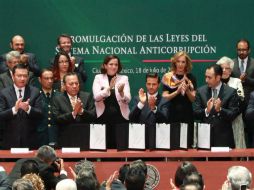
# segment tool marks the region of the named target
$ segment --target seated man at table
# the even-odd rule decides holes
[[[146,75],[146,85],[147,93],[145,93],[144,89],[140,88],[139,92],[139,96],[134,97],[134,105],[135,105],[131,112],[129,116],[130,122],[137,123],[145,124],[146,126],[146,148],[155,149],[156,124],[157,123],[166,123],[168,120],[168,101],[167,101],[160,95],[158,91],[160,84],[160,79],[157,73],[154,74],[150,73]]]
[[[90,132],[88,124],[94,121],[96,117],[94,102],[92,95],[89,93],[81,91],[80,90],[79,82],[77,74],[73,72],[65,74],[63,81],[64,87],[66,91],[62,94],[58,96],[54,97],[52,107],[53,116],[56,121],[58,125],[58,147],[79,147],[84,150],[89,148],[89,136]]]
[[[44,145],[39,148],[35,157],[33,158],[27,158],[19,159],[15,164],[9,175],[8,179],[8,183],[10,187],[12,186],[13,182],[17,179],[21,178],[21,168],[24,162],[28,160],[33,160],[37,163],[39,170],[39,174],[43,181],[44,181],[46,189],[50,189],[52,188],[54,189],[58,181],[67,178],[67,173],[64,168],[64,164],[63,159],[57,159],[57,157],[56,153],[54,149],[46,145]],[[55,176],[55,172],[59,172],[59,174]]]

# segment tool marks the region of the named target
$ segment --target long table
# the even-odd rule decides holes
[[[206,184],[206,189],[210,190],[219,189],[226,178],[227,170],[230,166],[237,165],[246,166],[254,175],[254,153],[254,149],[234,149],[227,152],[214,152],[202,150],[194,150],[187,150],[189,151],[181,150],[169,151],[161,150],[151,151],[147,150],[143,151],[130,150],[126,151],[109,150],[105,151],[82,151],[78,153],[64,153],[60,150],[57,150],[57,155],[65,160],[65,167],[70,175],[69,167],[73,167],[77,161],[83,159],[92,160],[96,167],[96,173],[100,182],[106,179],[116,170],[118,170],[121,165],[125,163],[130,162],[136,159],[144,159],[151,169],[149,175],[151,181],[159,181],[158,186],[154,189],[161,189],[159,190],[169,189],[169,182],[170,178],[174,178],[175,171],[179,164],[184,160],[188,160],[194,163],[197,167],[199,171],[203,176]],[[0,150],[0,164],[4,166],[7,172],[9,172],[17,159],[34,157],[36,155],[36,151],[29,151],[29,153],[13,154],[8,150]]]

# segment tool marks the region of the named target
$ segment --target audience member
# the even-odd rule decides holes
[[[101,69],[101,74],[97,74],[93,82],[93,92],[95,103],[98,120],[97,118],[98,123],[106,124],[106,132],[107,148],[116,148],[120,150],[126,149],[128,145],[128,132],[129,108],[129,103],[131,99],[130,90],[129,84],[127,76],[119,74],[122,69],[122,66],[120,60],[117,56],[113,55],[105,56]]]
[[[222,190],[229,190],[227,189],[234,190],[250,190],[251,188],[252,179],[252,175],[251,173],[246,167],[242,166],[233,166],[228,169],[227,179],[222,186]]]
[[[96,116],[95,108],[93,98],[91,94],[86,92],[80,91],[80,86],[77,74],[72,72],[67,74],[63,77],[63,81],[64,87],[66,91],[62,94],[54,97],[53,102],[52,109],[53,115],[59,127],[58,132],[58,143],[59,147],[79,147],[82,149],[89,149],[89,126],[84,126],[84,124],[89,124],[95,120]]]
[[[71,179],[63,179],[65,180],[60,180],[62,181],[58,182],[55,189],[58,190],[77,190],[77,186],[75,181]]]
[[[207,85],[202,86],[197,90],[196,99],[194,103],[194,111],[196,118],[202,122],[211,124],[211,147],[229,147],[234,148],[235,146],[233,133],[232,126],[232,122],[236,117],[239,113],[239,107],[238,96],[236,90],[221,82],[222,72],[223,74],[222,68],[218,65],[215,64],[208,67],[206,70],[205,76]]]
[[[182,185],[184,180],[187,175],[189,175],[194,172],[198,172],[197,168],[190,162],[186,161],[185,161],[181,163],[178,167],[176,171],[174,179],[174,184],[172,179],[170,179],[171,188],[174,189],[177,187],[178,188]]]
[[[205,189],[205,187],[202,175],[200,173],[196,172],[192,172],[191,174],[186,175],[186,176],[183,181],[183,185],[192,184],[197,184],[199,185],[201,190]]]
[[[0,190],[4,190],[8,189],[9,185],[8,182],[7,178],[8,180],[8,176],[4,168],[2,167],[4,166],[0,166]]]
[[[57,182],[58,182],[63,179],[67,178],[67,173],[64,168],[64,163],[62,159],[57,159],[56,153],[54,149],[46,145],[44,145],[38,149],[36,156],[33,158],[29,158],[19,159],[15,164],[10,173],[8,177],[8,184],[11,186],[15,180],[21,178],[21,167],[25,161],[30,160],[34,160],[38,165],[39,170],[39,174],[43,181],[44,181],[45,189],[50,190],[56,186]],[[31,172],[35,170],[33,169],[32,168]],[[55,175],[57,171],[58,175]]]
[[[153,149],[157,148],[156,147],[155,145],[156,141],[156,123],[167,123],[168,121],[168,110],[169,106],[168,105],[168,101],[161,96],[158,91],[160,84],[160,79],[157,73],[153,74],[149,72],[146,76],[146,85],[147,93],[145,93],[144,89],[140,88],[139,92],[139,96],[134,98],[134,107],[130,113],[129,117],[130,121],[130,122],[137,123],[141,123],[146,125],[146,131],[145,129],[146,137],[146,148]]]
[[[193,127],[194,123],[192,103],[195,98],[196,88],[197,86],[195,77],[191,74],[192,64],[190,58],[186,52],[180,51],[175,54],[171,59],[171,67],[170,71],[163,76],[162,81],[163,87],[163,91],[162,96],[167,99],[170,103],[169,112],[169,123],[188,123],[188,147],[192,147],[193,143]]]
[[[43,190],[45,189],[44,184],[44,183],[40,177],[36,174],[32,173],[28,174],[27,174],[22,177],[22,179],[26,179],[30,181],[31,182],[32,182],[34,189],[35,190]]]
[[[221,81],[231,87],[237,90],[238,98],[239,96],[239,101],[240,105],[242,105],[244,100],[244,93],[241,81],[239,78],[230,77],[231,75],[234,63],[232,59],[229,58],[224,56],[219,60],[218,60],[216,64],[220,65],[223,71]],[[244,129],[244,125],[241,112],[239,112],[238,116],[233,120],[232,125],[234,137],[235,145],[236,148],[246,148],[245,137]]]
[[[9,149],[12,147],[26,147],[34,149],[38,147],[37,144],[38,143],[37,136],[36,128],[37,124],[37,119],[40,119],[42,117],[41,102],[41,97],[38,89],[34,87],[27,85],[28,81],[28,69],[24,64],[19,64],[13,67],[13,78],[14,84],[0,91],[0,120],[4,123],[3,134],[3,149]]]
[[[146,175],[145,174],[143,169],[139,167],[130,167],[126,175],[125,184],[127,190],[143,190],[145,186]]]
[[[40,73],[40,69],[38,64],[37,61],[36,56],[32,53],[25,52],[25,41],[23,37],[19,35],[14,35],[11,40],[10,45],[11,50],[17,51],[22,55],[24,54],[28,56],[28,60],[29,70],[31,71],[38,77]],[[8,71],[7,65],[5,64],[6,60],[6,54],[4,54],[0,56],[0,62],[1,64],[0,69],[0,73],[2,73]]]
[[[79,74],[81,77],[83,83],[85,83],[87,79],[87,74],[84,68],[84,59],[78,56],[75,56],[71,54],[72,42],[71,36],[70,36],[67,34],[62,34],[58,36],[57,41],[57,45],[58,51],[63,51],[67,53],[68,54],[71,61],[72,69],[73,69],[72,71]],[[53,65],[53,59],[51,59],[50,63],[52,67]]]
[[[240,79],[242,83],[243,88],[245,97],[245,103],[243,107],[243,116],[245,116],[245,110],[248,104],[250,96],[250,94],[254,89],[254,60],[250,55],[251,49],[249,41],[246,39],[241,39],[237,42],[236,46],[237,52],[237,57],[234,61],[234,65],[232,73],[232,77],[235,77]],[[247,147],[252,148],[250,147],[254,147],[254,130],[251,124],[249,124],[246,120],[245,122],[245,117],[243,117],[245,125],[246,133],[246,137]]]
[[[21,165],[20,172],[21,177],[22,177],[27,174],[33,173],[35,174],[39,174],[39,166],[37,162],[33,159],[29,159],[25,160]]]
[[[57,128],[54,118],[53,120],[52,109],[52,101],[54,97],[60,94],[56,89],[53,89],[53,73],[51,70],[47,69],[43,69],[39,78],[39,81],[41,85],[40,90],[40,91],[42,98],[42,105],[43,117],[40,122],[37,128],[39,146],[45,145],[49,145],[54,147],[56,146],[57,138]]]
[[[16,179],[18,180],[14,181],[12,188],[12,190],[35,190],[35,188],[33,186],[32,182],[26,179]]]

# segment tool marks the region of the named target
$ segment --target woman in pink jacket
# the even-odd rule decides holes
[[[107,148],[116,148],[120,150],[126,149],[128,144],[128,126],[129,114],[130,110],[128,105],[131,99],[130,89],[128,80],[127,76],[119,74],[122,69],[120,59],[114,55],[110,55],[105,57],[104,61],[101,67],[101,74],[96,74],[93,84],[93,92],[95,103],[97,115],[97,122],[106,124],[106,132]]]

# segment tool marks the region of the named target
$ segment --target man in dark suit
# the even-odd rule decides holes
[[[39,81],[41,85],[40,91],[42,98],[42,102],[43,118],[40,122],[37,128],[39,146],[46,145],[55,146],[57,141],[57,127],[52,114],[52,101],[54,97],[60,94],[58,91],[52,88],[53,84],[53,73],[51,70],[47,69],[43,69],[39,78]]]
[[[28,79],[28,67],[22,64],[17,64],[13,69],[13,78],[14,84],[0,91],[0,121],[4,124],[3,133],[3,148],[8,149],[12,147],[19,147],[38,148],[37,144],[37,140],[36,127],[40,118],[42,117],[41,104],[41,97],[38,89],[34,87],[27,85]]]
[[[28,158],[20,159],[16,162],[9,175],[8,179],[8,183],[10,187],[12,186],[13,182],[17,179],[21,178],[21,168],[23,165],[23,163],[28,161],[28,160],[36,162],[39,170],[39,174],[42,179],[43,180],[45,185],[45,189],[55,189],[56,184],[61,180],[67,178],[67,172],[65,171],[63,159],[57,159],[56,153],[53,148],[50,147],[46,145],[44,145],[38,149],[36,156],[33,158]],[[59,175],[55,175],[55,171],[59,173]]]
[[[245,126],[246,132],[247,147],[254,147],[254,130],[252,126],[249,123],[244,116],[245,116],[245,112],[248,104],[249,103],[250,95],[251,92],[254,91],[254,59],[250,57],[250,54],[251,50],[249,41],[245,39],[242,39],[238,41],[236,46],[237,50],[237,56],[238,56],[234,61],[234,65],[232,73],[232,77],[240,78],[242,82],[244,93],[244,97],[243,114],[243,118]]]
[[[146,125],[146,148],[155,149],[156,126],[156,123],[164,123],[168,122],[168,101],[161,96],[158,92],[158,91],[160,84],[160,79],[156,72],[155,74],[150,73],[146,75],[146,86],[147,92],[146,94],[144,90],[142,87],[139,91],[139,96],[134,98],[134,105],[135,105],[131,112],[129,116],[130,122],[137,123],[141,123]]]
[[[33,72],[35,76],[37,76],[38,77],[40,73],[40,69],[38,64],[37,61],[35,54],[26,52],[24,51],[25,47],[25,42],[23,37],[19,35],[16,35],[11,39],[10,46],[12,50],[20,52],[21,55],[24,54],[28,56],[28,60],[29,70]],[[5,65],[6,59],[6,54],[4,54],[0,56],[0,64],[1,62],[0,69],[0,73],[2,73],[8,70],[8,68],[6,64]]]
[[[8,70],[0,74],[0,90],[2,90],[2,89],[13,85],[12,72],[13,67],[19,63],[20,63],[20,53],[17,51],[10,51],[10,52],[6,54],[6,62]],[[35,78],[33,73],[29,71],[29,75],[28,84],[31,85],[35,85],[35,82],[36,78]]]
[[[239,104],[236,90],[226,85],[221,82],[222,72],[222,68],[218,65],[210,65],[206,70],[205,76],[207,85],[202,86],[198,89],[196,94],[196,98],[194,102],[194,114],[196,118],[202,122],[211,124],[211,146],[219,147],[224,146],[234,148],[234,142],[232,126],[232,122],[239,113]]]
[[[80,76],[84,84],[86,82],[87,78],[87,74],[84,67],[84,59],[78,56],[73,56],[71,53],[72,44],[72,40],[70,36],[66,34],[61,34],[57,39],[57,51],[62,51],[66,52],[69,56],[71,60],[72,64],[73,72],[78,73]],[[54,59],[51,59],[50,62],[51,67],[53,67],[54,61]]]
[[[79,147],[82,149],[89,149],[89,126],[88,124],[95,120],[96,116],[94,102],[92,95],[86,92],[80,91],[79,82],[77,74],[72,72],[73,73],[68,73],[64,76],[63,81],[66,92],[58,96],[54,97],[52,107],[53,115],[57,123],[58,127],[58,145],[61,147]]]

